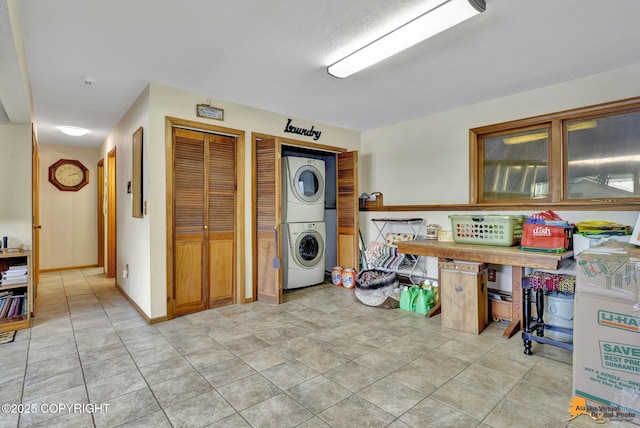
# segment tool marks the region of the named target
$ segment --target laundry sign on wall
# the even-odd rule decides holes
[[[320,138],[322,131],[315,130],[313,124],[310,129],[298,127],[292,125],[292,119],[289,118],[284,130],[285,133],[290,133],[313,137],[313,140],[317,140]]]

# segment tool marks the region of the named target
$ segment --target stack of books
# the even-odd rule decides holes
[[[0,283],[2,286],[18,284],[26,284],[28,280],[28,272],[26,263],[25,264],[17,265],[9,266],[7,270],[1,272]]]
[[[26,314],[27,308],[27,299],[26,294],[16,294],[17,290],[10,290],[6,291],[0,292],[0,318],[9,318]]]

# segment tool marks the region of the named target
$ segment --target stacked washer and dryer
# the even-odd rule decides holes
[[[311,158],[294,156],[283,156],[283,163],[284,178],[283,183],[283,224],[284,228],[283,257],[283,289],[288,290],[318,284],[324,282],[325,268],[325,253],[326,229],[324,221],[325,209],[325,164],[323,160]]]

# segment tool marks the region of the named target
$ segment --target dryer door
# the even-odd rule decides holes
[[[311,230],[307,230],[299,235],[292,249],[294,255],[297,263],[302,266],[311,268],[317,266],[322,260],[324,253],[324,241],[318,232]]]
[[[306,165],[297,169],[295,175],[291,184],[295,192],[295,195],[302,201],[310,203],[318,201],[324,194],[324,180],[319,170],[314,165]]]

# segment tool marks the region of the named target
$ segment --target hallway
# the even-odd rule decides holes
[[[525,356],[519,335],[507,340],[501,337],[505,325],[493,323],[479,336],[441,328],[439,316],[429,319],[406,311],[369,308],[355,301],[353,291],[326,284],[285,294],[285,304],[274,306],[258,302],[209,310],[149,326],[97,268],[42,274],[33,328],[18,332],[14,343],[0,345],[0,395],[3,403],[23,403],[36,413],[0,414],[0,426],[94,427],[362,427],[534,427],[591,426],[594,422],[583,416],[567,424],[571,390],[571,354],[563,350],[534,343],[534,356]],[[54,412],[54,403],[78,404],[81,412]],[[93,409],[81,403],[108,404]]]

